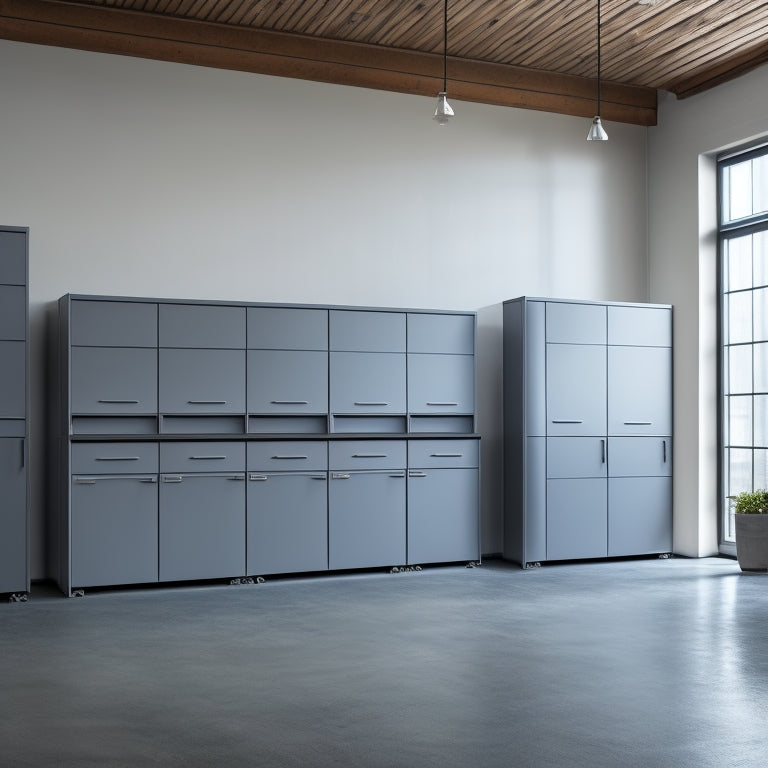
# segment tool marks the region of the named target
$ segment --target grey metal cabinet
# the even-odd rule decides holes
[[[542,561],[670,552],[672,544],[671,475],[672,424],[671,369],[671,308],[665,305],[650,305],[569,301],[522,297],[504,303],[505,557],[525,565]]]
[[[479,448],[477,440],[441,440],[437,441],[412,441],[409,445],[407,496],[407,564],[417,564],[433,562],[476,561],[480,558],[479,529]]]
[[[0,226],[0,593],[10,593],[13,600],[25,600],[29,589],[29,484],[27,471],[29,426],[28,417],[28,228]]]

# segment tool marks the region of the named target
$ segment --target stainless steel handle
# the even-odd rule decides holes
[[[405,478],[406,475],[404,471],[402,472],[393,473],[389,474],[390,479],[391,478]]]
[[[139,478],[139,482],[144,483],[157,483],[157,478],[155,477],[148,477],[146,478]]]
[[[23,437],[20,444],[21,448],[21,468],[24,469],[26,465],[26,449],[25,451],[26,443],[26,439]]]
[[[326,475],[314,475],[310,477],[312,478],[310,479],[317,480],[323,480],[323,481],[327,480],[327,479]]]
[[[190,460],[224,460],[228,457],[225,455],[194,455],[189,457]]]
[[[183,477],[179,475],[171,476],[173,475],[162,475],[162,481],[166,483],[180,483],[183,481]]]
[[[408,476],[414,478],[423,478],[428,476],[425,472],[415,471],[409,471]]]
[[[637,426],[641,425],[648,426],[652,425],[652,421],[623,421],[624,425],[635,425]]]
[[[115,457],[109,456],[107,457],[95,457],[95,461],[137,461],[141,458],[137,456],[117,456]]]
[[[124,399],[99,399],[98,402],[105,404],[138,404],[140,400]]]
[[[378,401],[355,401],[353,405],[360,406],[388,406],[389,404],[388,402]]]
[[[456,407],[460,404],[457,402],[426,402],[427,407],[428,406]]]
[[[369,453],[365,454],[352,454],[351,458],[386,458],[389,454],[381,453]]]
[[[601,439],[601,463],[605,464],[606,462],[606,441],[605,439]]]
[[[463,453],[433,453],[429,456],[439,458],[459,458],[463,457]]]
[[[213,405],[224,405],[228,402],[225,400],[187,400],[188,404]]]
[[[268,480],[268,476],[264,475],[252,474],[249,475],[249,480],[252,481],[266,481]]]
[[[270,459],[279,460],[304,460],[308,459],[308,455],[273,455]]]
[[[663,452],[663,463],[667,463],[667,442],[666,440],[662,440]]]
[[[580,424],[584,423],[583,420],[567,419],[553,419],[551,423],[558,424]]]
[[[94,478],[88,478],[78,477],[74,479],[77,484],[85,484],[92,485],[96,483],[96,479]]]
[[[350,479],[351,475],[348,473],[332,473],[332,478],[338,480],[346,480]]]
[[[272,400],[270,404],[285,405],[308,405],[310,401],[302,400]]]
[[[236,474],[238,475],[234,475],[226,477],[227,480],[234,481],[244,481],[245,479],[245,475],[243,474]]]

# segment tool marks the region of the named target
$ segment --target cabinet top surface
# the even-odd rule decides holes
[[[594,300],[586,300],[551,297],[520,296],[512,299],[505,300],[502,304],[508,304],[518,302],[544,302],[555,303],[578,304],[605,306],[630,307],[652,308],[663,309],[672,309],[674,305],[668,304],[663,304],[636,302],[604,301]]]

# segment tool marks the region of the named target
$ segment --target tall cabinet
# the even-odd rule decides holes
[[[25,601],[29,590],[28,542],[28,383],[28,228],[0,227],[0,593],[9,593],[12,601]]]
[[[582,302],[522,297],[504,303],[504,373],[505,479],[504,556],[525,566],[545,561],[611,557],[670,552],[672,545],[672,310],[666,305]]]
[[[475,313],[351,307],[259,304],[68,295],[59,300],[55,418],[56,577],[64,593],[77,594],[87,587],[228,578],[243,583],[268,575],[479,560],[479,440],[475,430]]]

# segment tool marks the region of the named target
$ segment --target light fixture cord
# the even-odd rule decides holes
[[[443,58],[444,69],[443,84],[443,92],[447,94],[447,52],[448,30],[448,0],[444,0],[444,35]]]
[[[601,112],[601,0],[597,0],[597,115],[600,116]]]

